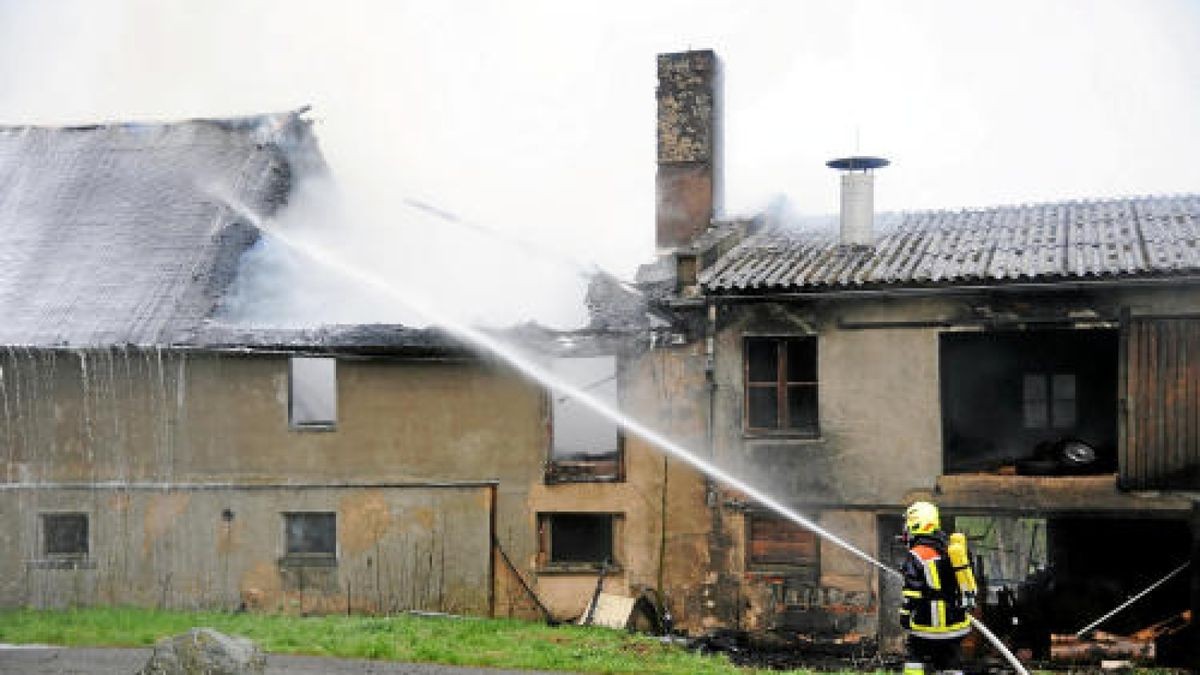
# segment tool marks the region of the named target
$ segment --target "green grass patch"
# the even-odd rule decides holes
[[[269,653],[296,654],[540,670],[561,670],[592,673],[737,674],[772,672],[734,667],[722,656],[700,656],[675,645],[663,644],[654,638],[604,629],[569,626],[554,627],[514,620],[409,616],[381,617],[344,616],[298,617],[280,615],[172,612],[129,608],[92,608],[57,611],[33,610],[0,610],[0,643],[38,643],[72,646],[147,647],[159,639],[202,626],[252,639]]]

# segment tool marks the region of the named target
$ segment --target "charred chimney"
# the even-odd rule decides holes
[[[688,244],[707,229],[720,207],[721,195],[720,81],[719,62],[713,50],[658,54],[656,212],[656,245],[663,254]]]

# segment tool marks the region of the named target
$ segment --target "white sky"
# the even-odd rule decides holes
[[[628,276],[653,254],[655,53],[713,47],[725,62],[727,204],[729,213],[752,212],[783,192],[801,213],[829,213],[837,209],[836,177],[822,162],[857,150],[894,161],[877,179],[877,209],[893,210],[1200,190],[1200,3],[1186,1],[874,2],[635,1],[385,2],[215,1],[27,2],[0,0],[0,124],[43,123],[219,116],[313,106],[319,138],[340,182],[361,207],[386,220],[402,197],[417,197],[482,224]],[[423,258],[468,268],[488,251],[488,242],[420,253]]]

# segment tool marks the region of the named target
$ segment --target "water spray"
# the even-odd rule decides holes
[[[330,255],[288,235],[270,221],[259,216],[226,191],[213,190],[214,194],[256,228],[325,267],[378,291],[425,317],[459,339],[499,358],[529,378],[579,402],[601,416],[715,480],[739,491],[763,506],[785,517],[887,574],[898,577],[900,573],[776,499],[699,456],[659,432],[632,418],[580,387],[566,381],[493,336],[456,320],[417,298],[403,292],[381,278]],[[1029,675],[1027,671],[1006,646],[976,618],[971,622],[1008,661],[1020,675]]]

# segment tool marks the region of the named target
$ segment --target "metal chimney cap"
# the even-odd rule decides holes
[[[826,162],[827,167],[842,170],[867,170],[885,167],[890,164],[889,160],[883,158],[866,156],[856,156],[834,159]]]

